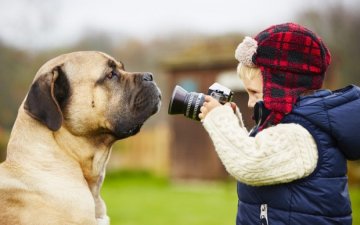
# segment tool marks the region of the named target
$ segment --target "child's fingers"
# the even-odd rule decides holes
[[[235,114],[237,106],[236,103],[232,102],[230,102],[230,105],[234,112]]]

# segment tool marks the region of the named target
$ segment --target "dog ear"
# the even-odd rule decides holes
[[[61,126],[63,121],[63,117],[62,110],[65,106],[66,102],[69,97],[69,93],[70,89],[68,80],[66,76],[61,67],[62,66],[57,66],[50,72],[44,74],[39,77],[32,85],[25,101],[24,105],[24,109],[28,112],[30,116],[41,122],[48,127],[51,131],[57,131]]]

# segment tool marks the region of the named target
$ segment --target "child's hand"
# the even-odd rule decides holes
[[[217,100],[212,97],[208,95],[206,95],[205,98],[205,100],[202,107],[200,108],[201,114],[200,112],[199,117],[202,121],[206,116],[212,109],[216,107],[221,106],[221,105]]]
[[[236,110],[238,107],[235,102],[229,102],[225,104],[229,104],[229,105],[233,110],[235,114],[236,112]]]

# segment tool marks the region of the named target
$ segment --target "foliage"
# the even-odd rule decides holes
[[[29,83],[29,77],[25,69],[29,67],[28,62],[28,57],[25,52],[7,47],[0,44],[0,109],[0,127],[7,129],[11,127],[14,120],[16,116],[17,109],[21,98],[25,95],[27,89],[26,85]]]
[[[352,8],[353,9],[346,8],[339,2],[335,2],[335,4],[329,4],[321,11],[315,11],[313,10],[305,11],[299,16],[301,23],[308,26],[323,38],[327,44],[332,54],[332,60],[330,68],[332,75],[333,73],[336,77],[331,78],[334,86],[339,87],[352,83],[360,86],[360,64],[358,63],[360,60],[360,46],[359,42],[360,38],[360,6]]]
[[[6,154],[5,149],[6,149],[9,136],[8,132],[5,130],[1,129],[1,126],[0,128],[0,162],[4,161],[6,156]]]

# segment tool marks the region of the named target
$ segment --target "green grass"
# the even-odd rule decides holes
[[[352,202],[353,220],[353,225],[360,225],[360,187],[354,187],[350,189],[350,195]]]
[[[111,225],[196,225],[233,225],[235,222],[236,208],[237,204],[236,187],[234,183],[228,184],[224,183],[210,184],[170,184],[166,179],[156,178],[146,174],[142,174],[130,175],[122,173],[120,174],[111,174],[107,175],[102,191],[102,196],[106,203],[108,210],[108,214],[111,219]]]
[[[166,179],[158,178],[145,173],[130,173],[122,172],[107,175],[102,191],[102,196],[106,203],[111,221],[111,225],[215,225],[234,225],[237,207],[236,185],[234,182],[224,183],[212,183],[208,184],[200,183],[194,183],[172,184]],[[353,225],[360,225],[360,190],[357,188],[352,188],[351,193],[353,212]]]

